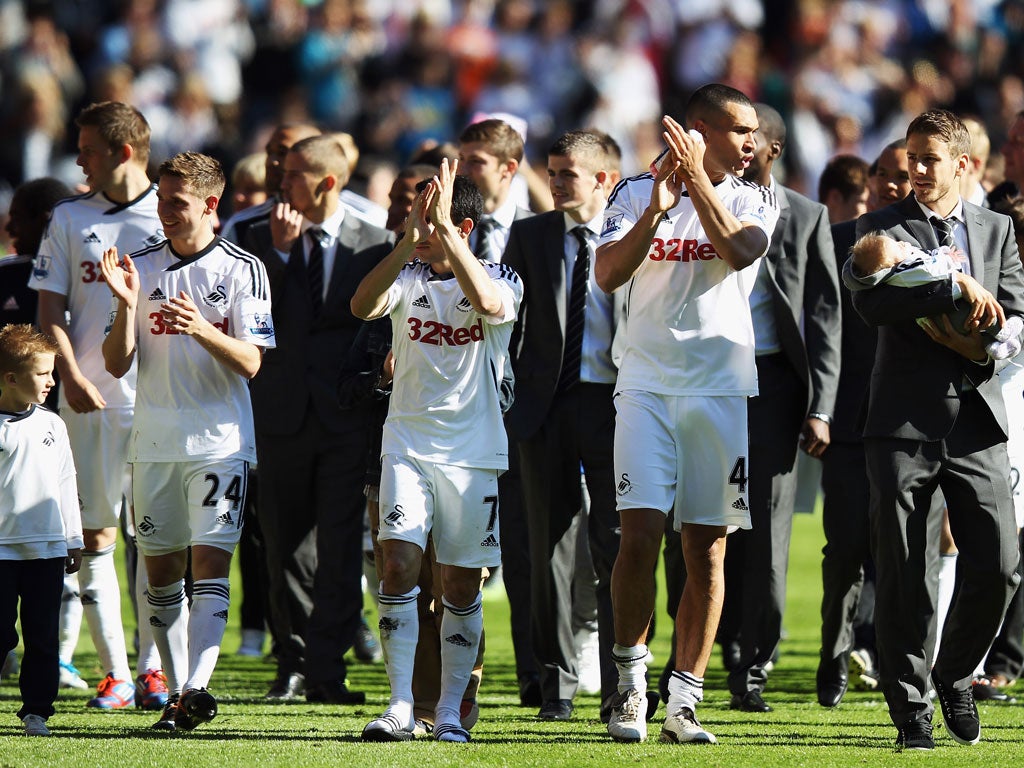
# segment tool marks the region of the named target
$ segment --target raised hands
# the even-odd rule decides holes
[[[453,193],[454,180],[458,166],[458,160],[452,160],[450,165],[446,157],[440,165],[438,173],[431,182],[427,189],[433,188],[435,192],[430,202],[430,221],[436,227],[448,226],[452,225],[451,216],[451,209]]]
[[[291,207],[288,203],[278,202],[271,212],[269,222],[272,242],[275,249],[281,252],[289,253],[294,243],[301,235],[301,227],[303,219],[302,213]]]
[[[100,268],[104,279],[115,297],[131,307],[136,305],[140,287],[138,272],[129,256],[125,254],[122,261],[115,246],[104,251],[100,264]]]

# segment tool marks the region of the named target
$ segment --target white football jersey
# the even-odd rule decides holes
[[[218,361],[194,339],[167,326],[159,306],[183,291],[196,305],[203,316],[227,335],[269,349],[275,345],[269,285],[264,265],[258,258],[219,237],[200,253],[183,259],[175,254],[169,241],[136,254],[133,261],[140,274],[140,291],[136,317],[136,340],[139,369],[137,396],[129,459],[134,462],[192,461],[204,458],[236,458],[255,461],[253,417],[247,381]]]
[[[121,254],[133,254],[165,239],[157,213],[156,187],[152,186],[137,199],[125,204],[114,203],[100,193],[91,193],[57,202],[43,236],[29,284],[34,290],[47,290],[67,297],[70,339],[78,365],[84,376],[97,387],[109,407],[130,407],[134,400],[136,374],[134,368],[124,377],[116,379],[105,370],[101,347],[111,319],[110,292],[101,274],[100,263],[104,250],[115,246]],[[63,386],[60,390],[60,404],[66,406]]]
[[[519,277],[511,268],[490,262],[483,265],[502,296],[503,312],[500,317],[484,317],[473,309],[454,276],[439,280],[428,264],[418,261],[405,265],[388,293],[386,313],[392,315],[395,376],[387,419],[384,426],[382,454],[397,454],[428,461],[464,467],[508,469],[508,444],[499,403],[499,387],[508,365],[508,344],[524,290]]]
[[[0,559],[20,559],[28,553],[35,557],[65,557],[68,547],[82,547],[82,530],[73,458],[65,425],[57,415],[44,407],[33,405],[24,413],[11,413],[0,411]]]
[[[618,290],[627,290],[626,341],[616,383],[617,390],[640,389],[660,394],[717,396],[757,394],[753,330],[748,300],[757,274],[757,263],[741,271],[734,270],[718,254],[706,234],[689,196],[684,192],[678,204],[661,219],[647,255],[630,280]],[[742,222],[755,224],[764,231],[769,242],[779,214],[775,195],[768,189],[731,175],[715,186],[721,202]],[[649,173],[623,180],[614,191],[605,212],[600,245],[621,239],[648,207],[654,178]]]

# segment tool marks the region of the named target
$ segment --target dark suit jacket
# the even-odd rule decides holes
[[[842,312],[841,365],[831,429],[831,442],[858,443],[862,442],[859,416],[865,403],[874,362],[877,338],[877,329],[867,324],[854,309],[851,291],[840,281],[840,291]],[[840,275],[849,255],[849,250],[855,241],[856,219],[832,225],[832,233],[837,271]]]
[[[833,413],[840,367],[840,334],[841,328],[839,287],[830,228],[825,207],[790,189],[777,185],[775,190],[781,212],[764,262],[771,280],[773,308],[779,340],[784,354],[798,374],[806,390],[806,412]]]
[[[386,230],[372,226],[351,215],[346,215],[338,235],[337,250],[325,300],[320,315],[314,318],[309,292],[302,238],[297,239],[286,263],[272,247],[268,218],[255,222],[248,227],[242,244],[263,260],[271,283],[272,305],[277,347],[265,354],[260,372],[250,383],[257,434],[286,435],[298,431],[309,407],[327,429],[338,433],[365,429],[366,410],[343,411],[339,406],[336,394],[341,366],[363,321],[351,314],[350,301],[361,280],[392,249],[393,235]]]
[[[863,433],[865,437],[890,437],[936,442],[948,435],[959,412],[961,397],[972,388],[977,389],[1005,436],[1008,425],[998,380],[994,378],[997,363],[1001,368],[1006,360],[980,365],[929,339],[914,318],[945,314],[955,309],[950,280],[916,289],[904,289],[883,285],[853,294],[853,305],[867,322],[879,326],[878,343]],[[1010,219],[964,201],[971,275],[995,296],[1007,314],[1024,315],[1024,270],[1020,261]],[[877,229],[898,240],[911,242],[928,251],[939,246],[935,233],[912,194],[904,200],[861,217],[857,223],[857,236]]]
[[[514,221],[502,263],[513,268],[523,280],[524,297],[510,342],[510,354],[516,381],[515,400],[506,417],[506,427],[511,440],[520,441],[532,436],[546,419],[552,403],[561,369],[565,339],[566,313],[566,276],[564,252],[565,221],[563,212],[553,211]],[[624,315],[625,290],[612,293],[613,309],[613,333]]]

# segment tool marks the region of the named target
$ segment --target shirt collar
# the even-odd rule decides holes
[[[920,208],[926,219],[937,218],[944,218],[947,220],[955,220],[963,223],[966,221],[964,213],[964,206],[962,197],[960,197],[954,209],[945,217],[941,217],[936,213],[915,199],[915,201]]]
[[[339,205],[335,211],[320,224],[315,224],[304,217],[302,227],[303,234],[315,227],[321,229],[329,239],[329,242],[333,244],[344,220],[345,215],[345,211],[344,207]]]

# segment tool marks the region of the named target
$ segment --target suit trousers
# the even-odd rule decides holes
[[[855,641],[854,627],[863,602],[869,597],[872,602],[870,614],[873,610],[873,589],[864,592],[863,588],[868,570],[873,578],[874,569],[870,561],[870,529],[868,512],[870,497],[863,442],[832,442],[822,456],[823,518],[825,541],[822,561],[821,658],[824,663],[848,655],[856,643],[858,648],[865,645],[873,652],[875,648],[873,638],[868,645],[861,639]]]
[[[935,596],[931,562],[936,562],[941,518],[933,498],[940,489],[945,499],[952,533],[958,547],[958,587],[949,610],[932,675],[944,684],[964,691],[971,683],[974,672],[995,637],[1006,608],[1019,582],[1017,534],[1009,485],[1009,466],[1004,437],[980,395],[973,391],[962,395],[959,413],[949,434],[942,440],[929,442],[885,437],[865,437],[865,449],[871,489],[870,513],[872,550],[877,572],[876,627],[881,685],[895,725],[930,717],[934,708],[928,696],[929,661],[935,622]]]
[[[346,667],[343,656],[352,645],[360,621],[363,601],[361,585],[362,569],[363,525],[366,503],[363,493],[368,435],[363,431],[333,433],[325,429],[310,408],[297,434],[283,436],[258,435],[259,515],[265,544],[270,592],[270,617],[278,649],[278,673],[305,673],[309,685],[345,679]]]
[[[1018,588],[1007,609],[1002,627],[993,644],[985,664],[985,672],[989,675],[1001,674],[1011,680],[1018,679],[1024,670],[1024,589]],[[1024,580],[1024,557],[1018,565],[1018,573]],[[1024,551],[1024,530],[1019,535],[1019,545]]]
[[[579,472],[582,464],[591,506],[587,520],[591,555],[597,579],[596,593],[603,697],[616,692],[617,676],[610,654],[614,640],[610,586],[611,571],[618,552],[619,522],[615,504],[613,453],[614,420],[613,385],[581,383],[554,398],[548,417],[537,433],[519,444],[524,494],[530,537],[532,632],[543,700],[573,699],[578,683],[573,626],[573,581],[577,551],[576,530],[573,523],[583,507]]]
[[[729,674],[729,691],[741,695],[752,690],[763,691],[767,678],[766,666],[780,642],[786,591],[786,578],[796,484],[795,469],[798,440],[805,413],[806,392],[787,358],[781,353],[757,357],[759,396],[748,399],[749,459],[749,501],[751,509],[751,529],[738,531],[728,537],[725,560],[726,595],[724,613],[738,618],[735,623],[739,630],[740,662]]]
[[[509,440],[509,469],[499,476],[499,521],[501,536],[501,573],[510,608],[510,627],[517,679],[520,684],[537,678],[537,670],[532,643],[530,598],[530,565],[529,556],[530,540],[523,500],[523,493],[519,462],[519,454],[515,443]]]

